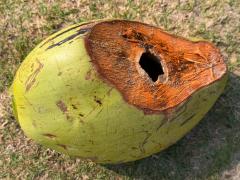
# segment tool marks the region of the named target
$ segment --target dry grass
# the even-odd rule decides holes
[[[56,0],[39,0],[35,1],[11,0],[1,0],[0,5],[0,122],[0,179],[110,179],[232,179],[240,179],[240,145],[240,90],[240,51],[239,47],[240,41],[240,4],[238,0],[206,0],[202,1],[190,0],[176,0],[171,2],[166,0],[152,0],[148,1],[140,0],[118,0],[114,1],[106,0],[100,1],[74,0],[70,1]],[[178,143],[165,151],[146,159],[127,164],[112,166],[103,166],[92,162],[75,159],[57,153],[36,144],[24,136],[12,114],[10,97],[7,92],[17,68],[34,46],[50,34],[68,25],[83,21],[100,18],[119,18],[136,20],[159,26],[172,33],[186,37],[194,37],[207,39],[215,43],[222,51],[230,70],[229,84],[226,91],[202,122],[190,133]]]

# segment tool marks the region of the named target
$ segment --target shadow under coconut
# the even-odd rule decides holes
[[[117,165],[103,165],[108,169],[125,176],[133,178],[148,179],[175,179],[173,180],[182,179],[205,179],[209,177],[217,177],[222,176],[223,172],[231,168],[233,164],[232,162],[236,162],[234,159],[234,154],[240,151],[240,130],[240,78],[232,73],[230,73],[228,83],[225,91],[205,117],[190,133],[177,143],[164,151],[147,158],[133,162]]]

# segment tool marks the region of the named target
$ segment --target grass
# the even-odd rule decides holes
[[[138,0],[126,0],[118,1],[102,0],[90,1],[84,0],[74,1],[52,0],[25,1],[21,0],[1,0],[0,5],[0,155],[0,179],[13,179],[17,178],[24,179],[91,179],[213,179],[240,178],[240,162],[240,130],[240,50],[239,46],[240,40],[240,6],[238,0],[217,0],[207,1],[185,0],[181,1],[176,0],[172,2],[152,0],[148,1]],[[229,68],[229,82],[225,92],[212,109],[196,128],[175,145],[160,153],[139,161],[118,165],[101,165],[88,161],[71,158],[36,144],[24,136],[12,114],[11,103],[7,90],[12,82],[15,72],[26,55],[42,40],[50,34],[64,27],[75,23],[100,18],[121,18],[141,21],[161,27],[170,32],[185,37],[203,38],[213,42],[220,48]]]

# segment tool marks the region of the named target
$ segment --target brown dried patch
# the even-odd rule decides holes
[[[94,100],[97,104],[101,106],[102,104],[101,98],[100,100],[97,96],[94,96]]]
[[[38,66],[32,74],[30,74],[30,75],[27,79],[25,83],[25,87],[27,88],[25,90],[27,93],[36,81],[36,78],[37,76],[40,72],[44,65],[38,60],[36,61],[38,64]],[[33,68],[33,65],[32,66]]]
[[[146,113],[157,113],[165,111],[177,106],[186,100],[195,92],[201,88],[210,84],[220,79],[226,72],[226,66],[219,51],[213,44],[206,42],[192,42],[187,40],[167,33],[158,28],[148,25],[136,22],[116,20],[99,23],[92,27],[91,31],[85,39],[86,46],[91,59],[102,78],[107,82],[115,86],[123,96],[128,103],[141,109]],[[144,58],[145,64],[150,71],[160,71],[158,72],[149,72],[140,65],[141,58]],[[158,70],[154,70],[154,66],[159,66]],[[152,78],[150,73],[156,77]],[[142,57],[145,52],[145,57]]]
[[[85,80],[90,80],[91,78],[91,70],[90,70],[86,73]]]
[[[45,136],[49,138],[56,138],[57,136],[49,133],[46,133],[42,135]]]
[[[69,119],[70,123],[72,120],[69,115],[67,106],[66,105],[62,100],[60,100],[56,102],[57,107],[63,112],[63,115],[64,113],[68,121]]]
[[[58,100],[56,104],[60,110],[64,113],[66,113],[68,111],[67,107],[63,101],[61,100],[59,100],[59,102]]]
[[[83,117],[85,116],[81,113],[79,113],[79,116]]]
[[[72,104],[72,108],[76,110],[77,109],[78,109],[76,105]]]
[[[108,90],[107,95],[110,96],[111,95],[111,91],[114,89],[112,88]]]
[[[59,146],[66,150],[67,150],[67,146],[63,144],[56,144]]]

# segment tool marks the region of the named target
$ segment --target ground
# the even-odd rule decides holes
[[[152,0],[148,1],[140,0],[98,0],[94,1],[86,0],[73,0],[69,1],[59,0],[0,0],[0,7],[0,155],[0,179],[85,179],[175,179],[240,179],[240,93],[240,22],[240,0],[176,0],[172,1],[162,0]],[[26,55],[43,39],[54,32],[62,28],[75,23],[102,18],[117,18],[135,20],[158,26],[171,33],[188,38],[205,39],[214,43],[221,50],[229,69],[229,80],[225,91],[211,110],[196,128],[176,144],[164,151],[145,159],[130,163],[118,165],[101,165],[89,161],[72,158],[43,147],[30,140],[24,135],[12,114],[11,101],[8,91],[16,71]]]

